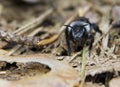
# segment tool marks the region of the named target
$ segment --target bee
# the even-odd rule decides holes
[[[79,48],[83,48],[87,43],[89,45],[88,49],[91,50],[93,42],[94,42],[94,35],[96,35],[92,33],[93,29],[94,31],[99,33],[102,34],[102,33],[97,24],[95,23],[90,23],[88,19],[84,17],[79,17],[73,21],[68,25],[64,25],[66,26],[65,35],[67,47],[67,51],[68,55],[70,55],[72,51],[71,48],[71,42],[75,45],[76,51],[78,47]]]

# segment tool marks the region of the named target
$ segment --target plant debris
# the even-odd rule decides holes
[[[38,87],[81,87],[81,65],[83,64],[82,59],[82,50],[78,51],[73,51],[69,57],[67,54],[67,47],[65,35],[65,31],[66,27],[63,25],[68,25],[75,19],[80,16],[88,18],[91,23],[96,23],[99,27],[103,34],[96,33],[95,35],[93,46],[89,56],[88,49],[85,55],[86,56],[85,81],[83,87],[110,87],[119,86],[120,66],[120,5],[120,0],[94,0],[96,1],[91,0],[87,1],[83,0],[58,0],[60,1],[52,0],[43,0],[45,1],[37,0],[17,0],[19,1],[14,0],[8,1],[10,0],[0,0],[0,83],[0,87],[14,87],[18,86],[25,87],[23,86]],[[74,46],[70,49],[75,50]]]

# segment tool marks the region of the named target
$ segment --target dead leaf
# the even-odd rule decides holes
[[[22,87],[72,87],[77,83],[80,78],[79,77],[79,73],[67,64],[53,59],[56,56],[42,54],[40,55],[35,55],[19,56],[0,56],[0,60],[2,61],[11,62],[16,62],[25,63],[32,62],[36,62],[47,65],[51,68],[51,71],[46,74],[42,76],[37,75],[37,76],[29,78],[27,78],[17,81],[10,81],[2,80],[1,78],[0,82],[1,86],[0,87],[19,87],[17,86]],[[4,85],[1,84],[5,83],[4,84]]]
[[[116,77],[118,78],[113,78],[109,83],[109,87],[120,87],[120,77]]]
[[[103,87],[105,86],[101,84],[97,84],[88,82],[83,86],[86,87]]]

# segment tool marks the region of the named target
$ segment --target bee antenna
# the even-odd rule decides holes
[[[85,24],[84,26],[83,24],[83,27],[87,25],[89,24]]]
[[[69,27],[73,29],[73,27],[69,25],[63,25]]]

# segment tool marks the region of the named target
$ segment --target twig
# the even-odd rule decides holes
[[[59,35],[55,35],[47,39],[39,41],[37,45],[40,46],[42,46],[52,43],[57,40],[58,36]]]
[[[18,45],[16,46],[9,51],[6,55],[11,55],[15,52],[21,47],[22,47],[22,45]],[[35,30],[30,34],[27,36],[33,36],[37,33],[42,29],[44,28],[42,27],[39,28]]]
[[[32,46],[37,46],[38,41],[42,40],[41,39],[37,37],[33,37],[21,36],[9,33],[6,32],[1,29],[0,32],[0,37],[5,40],[9,42],[14,42],[25,45]]]

